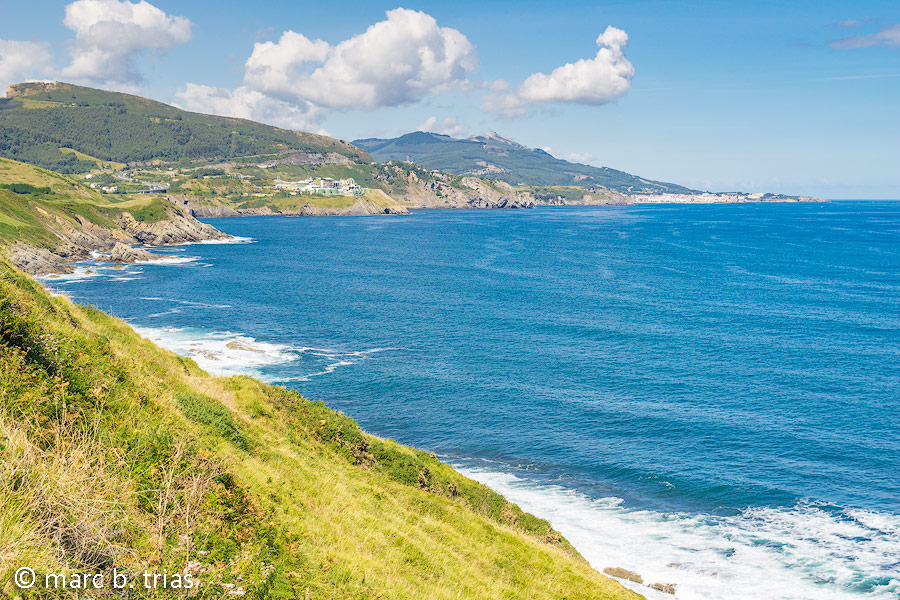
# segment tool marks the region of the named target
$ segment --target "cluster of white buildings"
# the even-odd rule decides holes
[[[646,203],[651,204],[666,203],[703,204],[734,203],[757,202],[762,201],[771,196],[761,193],[746,194],[742,193],[707,193],[687,194],[678,194],[674,193],[658,194],[633,194],[632,197],[634,203]]]
[[[286,181],[276,180],[275,189],[284,190],[293,194],[300,193],[327,195],[360,196],[366,193],[366,189],[357,184],[353,178],[336,180],[332,178],[322,177],[317,177],[294,182]]]

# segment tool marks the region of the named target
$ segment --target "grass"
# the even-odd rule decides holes
[[[0,183],[23,183],[39,187],[48,187],[56,194],[64,195],[68,198],[87,202],[108,204],[108,201],[104,201],[100,194],[84,186],[67,176],[27,164],[7,159],[0,158]]]
[[[0,158],[0,246],[21,242],[52,251],[65,243],[57,233],[65,229],[75,231],[91,225],[117,231],[116,220],[124,212],[130,212],[137,220],[151,223],[167,219],[173,207],[164,200],[148,196],[130,197],[123,201],[114,196],[102,195],[70,177],[27,164]]]
[[[83,153],[72,148],[62,147],[58,149],[64,153],[72,154],[81,160],[94,162],[98,168],[118,171],[127,167],[126,163],[110,161],[106,161]],[[52,103],[46,103],[54,106],[56,106]]]
[[[137,221],[141,222],[154,223],[168,219],[172,204],[165,200],[158,198],[153,198],[143,204],[138,205],[129,211]]]
[[[0,99],[0,155],[46,166],[64,168],[71,173],[84,173],[96,168],[98,161],[124,163],[155,160],[173,161],[214,160],[259,155],[277,155],[292,151],[341,154],[351,161],[368,163],[371,159],[367,153],[347,143],[317,134],[286,130],[241,119],[193,113],[137,96],[61,83],[33,83],[13,85],[13,97]],[[63,152],[59,148],[76,149],[81,156]]]
[[[16,597],[10,574],[25,563],[40,574],[60,569],[190,572],[201,582],[196,598],[221,598],[230,584],[247,598],[455,599],[459,598],[632,599],[640,597],[593,570],[549,524],[526,513],[486,487],[464,477],[426,452],[366,435],[352,419],[285,388],[269,386],[248,377],[217,378],[202,372],[193,361],[159,349],[116,318],[47,293],[37,284],[0,259],[0,596]],[[133,598],[183,597],[184,591],[134,591]],[[36,590],[21,594],[23,599],[53,597]]]

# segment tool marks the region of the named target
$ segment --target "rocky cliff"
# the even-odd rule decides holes
[[[231,237],[206,224],[199,222],[191,215],[175,206],[167,207],[165,216],[152,222],[140,221],[130,212],[124,211],[120,214],[113,227],[103,227],[80,216],[74,216],[71,220],[46,212],[45,227],[57,237],[58,243],[52,248],[38,246],[19,240],[6,247],[6,254],[14,265],[32,275],[42,275],[52,273],[68,273],[73,271],[72,263],[89,258],[94,253],[104,253],[100,258],[119,263],[128,263],[152,259],[158,256],[143,250],[132,248],[130,244],[148,244],[161,245],[227,239]]]

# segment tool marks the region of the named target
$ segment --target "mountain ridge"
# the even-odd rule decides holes
[[[454,138],[447,135],[421,131],[416,131],[394,138],[365,138],[354,140],[353,144],[369,152],[376,161],[383,162],[394,160],[408,160],[426,167],[458,175],[488,176],[513,185],[603,187],[622,193],[692,193],[697,191],[681,185],[651,180],[607,167],[598,167],[576,163],[557,158],[542,149],[529,148],[494,131],[465,138]]]
[[[5,98],[0,98],[0,156],[71,174],[85,172],[94,166],[91,161],[63,152],[62,148],[72,149],[95,159],[124,163],[133,163],[157,160],[219,159],[306,152],[338,156],[339,160],[364,164],[372,161],[368,153],[345,141],[313,133],[284,129],[244,119],[191,112],[145,97],[75,85],[63,82],[17,83],[9,87]]]

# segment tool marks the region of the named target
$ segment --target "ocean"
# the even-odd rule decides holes
[[[48,288],[128,320],[138,331],[217,374],[242,373],[290,386],[352,416],[369,432],[428,450],[555,525],[596,568],[623,567],[641,574],[646,582],[675,583],[678,599],[897,599],[900,589],[900,201],[544,208],[521,211],[416,211],[410,216],[215,219],[208,222],[238,238],[231,244],[197,244],[161,249],[168,259],[116,269],[86,263],[70,276],[43,279]],[[628,585],[649,598],[672,598],[638,584]]]

